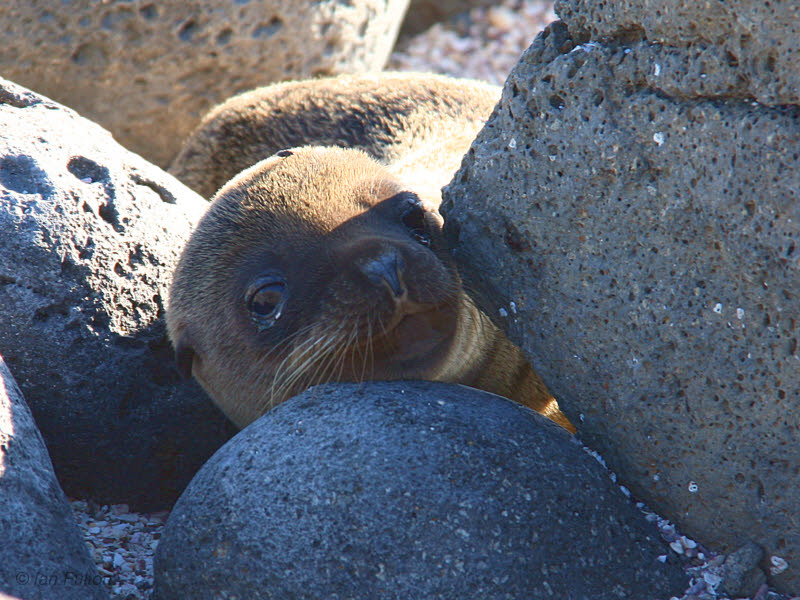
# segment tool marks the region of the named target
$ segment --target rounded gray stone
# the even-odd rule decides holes
[[[207,203],[170,176],[119,146],[105,130],[43,97],[0,78],[0,241],[0,348],[15,373],[46,442],[59,480],[70,496],[109,502],[126,502],[142,509],[168,506],[176,498],[196,469],[235,431],[195,383],[178,379],[163,319],[165,294],[181,247]]]
[[[540,35],[508,78],[500,103],[444,194],[445,227],[461,269],[481,304],[524,350],[588,445],[597,450],[632,491],[686,534],[719,551],[731,551],[751,540],[791,565],[769,580],[775,587],[800,591],[800,494],[795,493],[800,485],[800,379],[797,320],[800,304],[800,114],[797,107],[772,108],[735,97],[704,96],[701,71],[682,85],[696,93],[675,96],[652,84],[653,65],[643,58],[655,50],[649,42],[578,45],[562,23],[555,23]],[[672,49],[690,63],[692,52]]]
[[[44,443],[22,394],[4,360],[0,355],[0,591],[31,600],[102,600],[108,598],[104,585],[79,531],[69,504],[57,481]]]
[[[0,3],[0,36],[5,42],[0,58],[1,75],[57,100],[109,129],[121,144],[164,167],[176,155],[182,141],[212,106],[235,94],[276,81],[351,72],[378,71],[384,67],[409,0],[324,0],[306,3],[293,0],[197,0],[177,2],[96,2],[85,0],[66,2],[32,3],[25,0],[5,0]]]
[[[506,399],[467,387],[429,382],[375,382],[361,384],[334,384],[312,389],[275,408],[224,445],[200,471],[173,508],[155,557],[155,598],[365,598],[485,599],[550,598],[590,599],[666,597],[684,590],[687,579],[679,567],[656,560],[668,551],[655,530],[612,483],[606,471],[568,433],[545,418]]]

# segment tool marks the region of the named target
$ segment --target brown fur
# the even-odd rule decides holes
[[[383,73],[374,75],[346,75],[335,78],[279,83],[235,96],[211,111],[186,142],[170,168],[173,175],[208,199],[225,183],[238,173],[282,149],[309,145],[360,148],[383,164],[392,164],[400,176],[412,176],[418,171],[436,174],[437,193],[459,166],[462,157],[499,99],[499,88],[484,83],[428,74]]]
[[[277,85],[236,97],[211,113],[185,146],[172,171],[206,195],[240,170],[247,168],[222,187],[185,248],[172,283],[167,320],[180,366],[197,378],[226,414],[241,427],[308,386],[333,380],[424,379],[463,383],[511,398],[538,411],[574,431],[520,351],[466,296],[441,234],[440,193],[497,98],[494,88],[437,76],[390,75]],[[247,301],[265,280],[269,299],[281,298],[282,313],[267,322]],[[311,144],[352,148],[302,147],[263,159],[283,147]],[[412,218],[405,216],[415,202],[415,191],[422,201]]]

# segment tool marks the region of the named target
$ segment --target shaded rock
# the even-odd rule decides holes
[[[646,53],[639,53],[638,60],[654,69],[656,64],[661,65],[661,75],[654,74],[651,87],[658,88],[661,81],[679,84],[697,97],[711,97],[715,95],[753,99],[765,104],[776,105],[800,102],[800,4],[793,2],[753,2],[749,0],[713,0],[709,2],[686,2],[682,0],[622,0],[614,2],[601,2],[594,0],[556,0],[555,11],[568,26],[573,39],[588,35],[593,39],[646,39],[652,44]],[[674,47],[684,48],[683,52],[673,52]]]
[[[162,506],[174,500],[199,466],[234,431],[195,383],[180,381],[172,366],[172,354],[163,323],[163,298],[182,244],[207,203],[168,175],[116,144],[106,131],[53,102],[0,79],[0,268],[0,347],[25,394],[49,450],[59,481],[69,495],[132,504],[141,508]]]
[[[5,49],[0,58],[0,74],[73,108],[112,131],[121,144],[163,166],[175,155],[181,142],[210,107],[236,93],[275,81],[339,73],[381,70],[387,59],[409,0],[367,0],[303,2],[283,0],[163,2],[51,3],[44,7],[20,0],[0,2],[0,35],[5,41]]]
[[[425,382],[374,382],[361,384],[332,384],[312,389],[276,407],[229,442],[204,466],[173,508],[155,558],[155,597],[159,599],[228,597],[293,598],[552,598],[649,598],[654,590],[666,597],[685,589],[685,576],[679,567],[656,561],[666,546],[600,467],[569,434],[545,418],[506,399],[462,386]]]
[[[734,550],[750,539],[789,563],[789,569],[770,580],[773,586],[800,590],[800,494],[800,440],[795,425],[800,419],[800,376],[796,314],[800,314],[800,153],[800,110],[795,106],[769,107],[734,97],[704,97],[699,73],[694,98],[651,87],[653,43],[622,38],[604,43],[572,39],[565,25],[557,22],[540,35],[509,77],[499,105],[444,194],[446,230],[462,270],[486,312],[496,316],[502,307],[509,317],[500,320],[513,341],[520,344],[588,445],[596,449],[632,491],[691,537],[719,551]],[[693,50],[674,46],[669,51],[692,67]]]
[[[423,31],[435,24],[446,20],[451,17],[460,13],[465,13],[476,7],[484,6],[488,7],[495,3],[490,0],[411,0],[401,27],[401,35],[406,36],[414,35]]]
[[[0,566],[0,590],[30,600],[104,599],[108,595],[79,531],[67,500],[56,479],[45,445],[22,395],[2,357],[0,357]],[[0,592],[2,598],[9,598]]]
[[[722,570],[722,580],[719,586],[719,590],[733,597],[753,597],[766,580],[766,576],[759,566],[764,556],[763,550],[757,545],[751,542],[726,557]]]

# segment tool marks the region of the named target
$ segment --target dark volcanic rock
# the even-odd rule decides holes
[[[800,109],[795,106],[769,107],[721,87],[706,88],[705,66],[693,47],[656,45],[639,34],[590,41],[585,33],[573,39],[564,23],[555,23],[539,36],[509,77],[497,110],[477,139],[444,196],[445,227],[461,267],[486,311],[498,317],[513,341],[520,344],[588,445],[596,449],[633,492],[695,539],[719,551],[733,551],[752,539],[765,550],[765,568],[773,556],[789,561],[789,569],[769,579],[778,588],[800,591],[800,493],[800,402],[800,331]]]
[[[565,431],[542,416],[503,398],[462,386],[425,382],[375,382],[362,384],[332,384],[305,392],[270,411],[219,450],[197,475],[173,509],[157,551],[155,569],[155,596],[160,600],[176,598],[424,598],[428,600],[460,598],[503,599],[569,598],[573,600],[648,597],[682,592],[687,580],[679,567],[656,560],[668,551],[654,530],[611,481],[606,471]]]
[[[73,513],[57,481],[43,441],[23,397],[2,357],[0,357],[0,590],[30,600],[101,600],[109,597],[77,527]]]
[[[195,383],[180,381],[172,366],[172,352],[165,333],[163,300],[180,248],[207,203],[180,183],[117,144],[106,131],[53,102],[0,79],[0,251],[0,347],[25,394],[49,450],[59,481],[70,496],[95,498],[104,502],[125,502],[141,508],[162,506],[174,500],[199,466],[234,431]]]
[[[722,568],[722,580],[719,586],[720,591],[736,598],[743,597],[754,597],[760,587],[766,580],[765,573],[757,567],[764,557],[764,551],[757,545],[751,542],[726,557]]]

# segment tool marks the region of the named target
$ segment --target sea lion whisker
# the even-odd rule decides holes
[[[359,353],[363,353],[363,350],[358,343],[358,326],[353,327],[353,328],[345,346],[344,350],[341,354],[341,361],[339,372],[336,379],[341,380],[343,370],[345,366],[346,357],[350,357],[351,362],[355,360],[355,353],[351,352],[350,347],[354,346],[359,349]],[[353,374],[355,377],[355,364],[351,365]],[[363,372],[362,377],[363,379]]]
[[[335,352],[331,352],[326,358],[325,362],[318,371],[317,378],[321,381],[329,382],[342,380],[342,368],[346,358],[345,353],[341,350],[346,347],[346,340],[340,340]]]
[[[335,367],[336,362],[341,355],[341,349],[346,343],[342,336],[336,334],[335,339],[335,344],[329,351],[325,353],[322,360],[317,362],[316,369],[310,374],[309,379],[315,385],[332,380],[331,376],[327,373],[332,373]]]
[[[367,342],[364,346],[361,355],[361,361],[362,365],[361,370],[360,381],[366,380],[367,365],[372,355],[372,339],[371,322],[367,320]]]
[[[293,347],[275,368],[270,384],[270,406],[275,406],[276,390],[276,382],[279,382],[281,378],[287,363],[292,364],[296,359],[298,349],[303,350],[305,345],[313,341],[313,335]],[[277,350],[284,349],[294,340],[304,334],[313,330],[315,326],[311,325],[299,330],[292,335],[283,340],[274,348],[260,358],[257,365],[258,373],[270,372],[267,362],[272,358],[273,353],[277,355]]]
[[[274,383],[275,376],[270,374],[272,370],[268,368],[270,360],[284,350],[294,340],[312,329],[315,325],[311,324],[302,328],[283,339],[267,352],[260,356],[254,366],[253,371],[257,380],[257,384],[256,389],[265,389],[269,388],[271,391],[269,395],[259,395],[259,398],[264,398],[257,401],[258,410],[264,412],[272,407],[272,388]],[[235,412],[239,412],[242,406],[249,402],[253,402],[252,397],[242,397],[233,405]],[[288,355],[282,360],[285,361]]]
[[[282,339],[272,348],[267,352],[261,355],[258,360],[258,366],[259,370],[265,367],[267,362],[284,349],[296,339],[314,328],[316,325],[310,324]]]
[[[328,356],[330,348],[336,344],[339,337],[338,333],[343,329],[340,328],[331,334],[329,333],[313,338],[313,342],[309,348],[305,349],[298,360],[303,360],[299,364],[293,361],[290,365],[289,375],[279,388],[280,398],[284,398],[303,378],[310,379],[309,373],[312,372],[312,367],[319,362],[320,357]]]
[[[323,352],[323,359],[301,374],[305,377],[305,382],[301,383],[298,387],[308,388],[323,385],[328,382],[337,380],[331,375],[335,369],[337,358],[345,356],[339,349],[346,343],[339,334],[343,327],[333,332],[337,335],[328,336],[333,340],[337,341],[337,345],[328,352]],[[342,360],[342,357],[337,360]],[[341,380],[340,376],[338,380]]]

